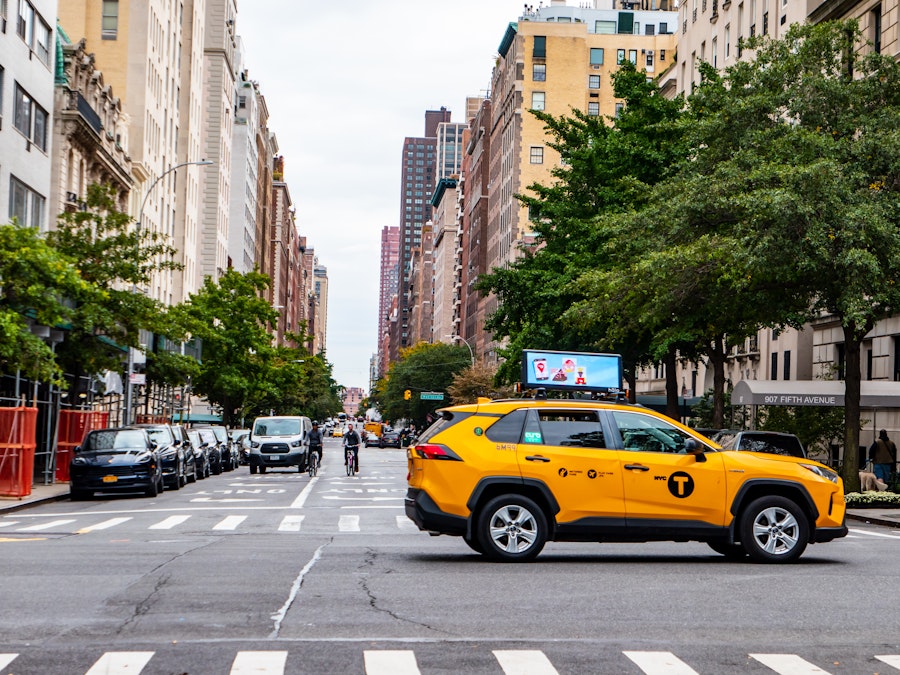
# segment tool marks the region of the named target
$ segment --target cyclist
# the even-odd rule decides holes
[[[316,452],[318,456],[318,464],[321,465],[323,453],[323,435],[316,420],[312,424],[312,429],[309,435],[309,453]]]
[[[360,442],[360,435],[356,432],[352,423],[349,423],[343,438],[343,445],[345,449],[345,467],[347,463],[347,449],[352,450],[354,464],[353,469],[353,473],[358,473],[359,469],[358,464],[358,455]]]

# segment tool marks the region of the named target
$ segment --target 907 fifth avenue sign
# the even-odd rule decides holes
[[[844,406],[844,397],[833,395],[801,395],[779,394],[771,394],[763,396],[764,405],[808,406]]]

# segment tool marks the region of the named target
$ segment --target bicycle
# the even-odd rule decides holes
[[[308,474],[311,478],[316,476],[319,464],[318,452],[315,449],[311,448],[309,452],[308,467]]]
[[[347,476],[351,476],[358,472],[358,467],[356,463],[355,453],[350,445],[345,448],[345,465]]]

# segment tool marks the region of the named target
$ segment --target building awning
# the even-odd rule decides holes
[[[784,381],[743,380],[736,383],[731,396],[732,405],[820,406],[843,406],[845,397],[845,382],[820,380],[808,381]],[[900,408],[900,381],[861,381],[861,408]]]

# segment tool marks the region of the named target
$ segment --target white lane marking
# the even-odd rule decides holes
[[[750,657],[760,662],[781,675],[828,675],[827,671],[821,669],[798,656],[793,654],[750,654]]]
[[[214,530],[235,530],[248,516],[228,516],[211,528]]]
[[[900,669],[900,655],[876,655],[875,658],[897,669]]]
[[[156,652],[106,652],[84,675],[135,675],[142,670]]]
[[[649,675],[697,675],[697,672],[670,652],[631,651],[627,651],[623,654],[637,665],[643,672]]]
[[[895,534],[888,534],[866,530],[853,529],[849,529],[849,532],[856,534],[862,534],[870,536],[882,537],[886,538],[897,539],[899,535]]]
[[[364,655],[365,671],[366,675],[419,675],[420,671],[417,664],[414,652],[410,650],[365,650]]]
[[[280,675],[284,672],[288,651],[239,651],[236,656],[229,675]]]
[[[394,518],[396,518],[397,527],[402,530],[407,531],[413,531],[418,532],[419,530],[415,523],[409,519],[406,515],[398,515]]]
[[[494,650],[493,653],[506,675],[559,675],[557,671],[543,652],[538,650]]]
[[[312,489],[318,480],[318,476],[311,478],[309,482],[290,506],[289,508],[302,508]]]
[[[287,515],[282,520],[278,528],[278,531],[291,532],[299,532],[301,528],[301,525],[305,517],[304,515]]]
[[[16,521],[12,520],[14,521],[8,521],[0,522],[0,528],[7,527],[17,524],[20,521]]]
[[[178,525],[183,523],[188,520],[191,516],[187,515],[178,515],[176,516],[171,516],[149,527],[152,530],[160,530],[171,529]]]
[[[19,655],[16,653],[4,653],[0,655],[0,670],[4,669]]]
[[[293,584],[288,597],[283,605],[271,618],[274,622],[273,630],[269,637],[270,639],[274,639],[278,637],[282,622],[290,608],[301,586],[306,575],[313,567],[320,558],[324,549],[327,544],[322,544],[315,552],[312,558],[299,573]]]
[[[20,532],[28,532],[46,530],[56,527],[59,527],[76,521],[73,519],[65,519],[61,520],[57,520],[35,525],[19,528],[15,531]]]
[[[82,528],[76,532],[82,534],[95,531],[108,529],[133,519],[130,517],[120,517],[106,520],[96,524]]]
[[[340,532],[360,532],[360,527],[359,522],[361,518],[357,515],[340,515],[338,526]]]

